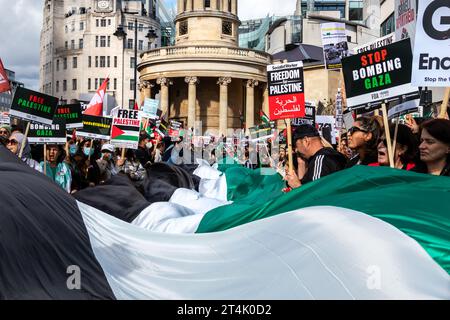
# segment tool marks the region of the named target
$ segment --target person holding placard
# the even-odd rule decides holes
[[[18,132],[14,132],[10,137],[7,143],[7,147],[11,152],[17,156],[18,156],[22,146],[22,144],[25,144],[24,149],[27,152],[23,152],[21,159],[24,162],[29,166],[34,169],[40,172],[42,172],[42,168],[37,161],[36,161],[31,158],[31,154],[30,152],[31,150],[28,144],[28,141],[22,133]]]
[[[42,171],[45,171],[47,176],[51,179],[58,185],[69,193],[71,192],[71,188],[72,178],[71,171],[69,165],[64,162],[65,157],[65,153],[61,146],[55,145],[48,145],[46,149],[46,161],[41,162]]]
[[[369,165],[378,161],[378,150],[377,146],[382,130],[379,123],[375,117],[361,117],[356,120],[352,128],[348,129],[348,147],[357,153],[353,158],[351,158],[347,166],[349,168],[358,165]]]
[[[326,148],[323,143],[319,133],[317,129],[310,125],[306,124],[298,127],[294,132],[293,141],[295,144],[297,154],[298,170],[297,175],[291,170],[287,170],[286,176],[286,180],[291,188],[298,188],[307,183],[318,180],[323,177],[344,169],[345,169],[347,162],[345,156],[331,148]]]
[[[425,166],[421,172],[439,176],[450,176],[450,120],[440,119],[436,119],[425,122],[421,126],[421,143],[419,147],[421,161],[424,162]]]

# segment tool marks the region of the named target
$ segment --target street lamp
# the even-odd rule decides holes
[[[136,103],[137,97],[137,58],[138,36],[138,21],[136,17],[133,26],[128,26],[128,28],[134,30],[134,103]],[[124,28],[127,27],[123,25],[119,25],[116,31],[113,35],[117,37],[119,40],[123,40],[122,78],[122,108],[124,104],[124,56],[127,34]],[[148,38],[150,44],[152,44],[158,37],[153,27],[142,27],[139,29],[149,29],[147,35],[144,37]]]

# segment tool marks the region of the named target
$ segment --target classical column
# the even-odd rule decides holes
[[[219,123],[219,134],[222,135],[226,136],[228,127],[228,86],[231,82],[231,78],[229,77],[220,77],[217,83],[218,84],[220,85],[220,100]]]
[[[266,115],[269,116],[269,97],[268,84],[266,83],[264,87],[263,100],[263,110]]]
[[[254,122],[255,106],[254,99],[255,101],[254,92],[254,88],[260,83],[256,80],[251,79],[247,81],[246,88],[246,129],[248,129],[255,126],[254,125],[255,121]]]
[[[155,85],[150,82],[151,81],[147,81],[143,80],[138,86],[138,87],[140,91],[140,105],[141,107],[144,103],[146,98],[149,99],[151,98],[151,87],[152,89]]]
[[[163,77],[157,79],[157,85],[158,83],[161,87],[161,101],[160,103],[163,115],[164,114],[168,114],[169,106],[169,85],[172,85],[173,83],[169,78]]]
[[[188,128],[190,129],[195,127],[196,115],[196,87],[199,82],[198,78],[194,76],[195,77],[186,77],[184,82],[188,83]]]

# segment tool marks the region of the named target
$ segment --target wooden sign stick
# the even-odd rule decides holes
[[[387,142],[387,147],[388,155],[390,166],[391,168],[395,168],[393,152],[392,147],[392,143],[389,128],[389,122],[388,117],[386,104],[384,102],[382,105],[383,121],[384,119],[385,134]]]
[[[20,149],[19,156],[18,156],[21,160],[23,153],[24,149],[27,139],[27,137],[29,133],[30,126],[30,122],[28,122],[26,128],[22,144]]]
[[[293,157],[293,153],[292,155],[293,150],[292,143],[292,134],[291,123],[291,119],[286,119],[287,121],[287,133],[288,151],[289,167],[289,171],[290,173],[294,172]]]
[[[450,87],[448,87],[445,92],[443,102],[441,106],[441,108],[439,116],[440,119],[444,119],[446,118],[448,103],[450,96]]]

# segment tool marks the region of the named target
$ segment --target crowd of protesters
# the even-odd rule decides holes
[[[5,125],[0,126],[0,143],[4,145],[30,167],[46,175],[67,192],[72,193],[102,184],[121,172],[126,175],[136,184],[145,180],[148,166],[162,162],[172,165],[182,165],[187,152],[191,153],[190,159],[194,160],[198,157],[205,159],[211,164],[216,163],[220,157],[231,157],[244,166],[251,169],[270,167],[277,170],[285,179],[289,188],[296,188],[331,174],[357,165],[370,166],[390,166],[388,154],[388,143],[382,121],[376,116],[357,118],[351,128],[342,134],[339,144],[333,148],[326,140],[321,137],[317,128],[307,124],[296,127],[293,133],[294,169],[288,167],[287,145],[282,145],[272,151],[269,143],[250,144],[245,142],[241,147],[223,141],[223,149],[209,148],[207,144],[199,147],[191,143],[187,149],[182,137],[175,141],[169,137],[155,139],[144,131],[140,134],[138,150],[122,150],[116,148],[107,141],[86,139],[81,137],[72,137],[65,146],[47,144],[44,158],[43,146],[30,146],[21,129]],[[390,125],[389,130],[393,143],[394,168],[439,176],[450,176],[450,121],[443,119],[429,119],[419,124],[409,116],[406,124]]]

